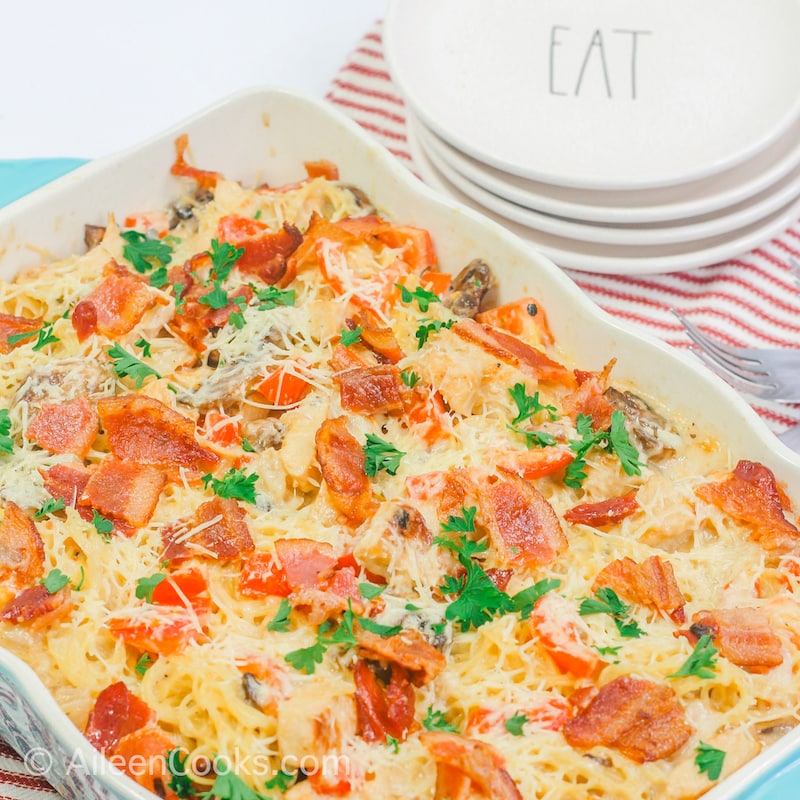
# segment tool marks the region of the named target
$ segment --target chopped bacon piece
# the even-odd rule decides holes
[[[359,736],[370,742],[385,742],[388,735],[404,742],[415,723],[415,695],[413,687],[404,669],[394,664],[390,671],[390,678],[386,684],[380,681],[375,672],[367,661],[359,659],[354,670],[355,696]]]
[[[109,631],[127,644],[141,651],[163,655],[170,655],[182,651],[188,644],[201,638],[203,634],[198,625],[198,618],[196,612],[185,608],[148,606],[148,614],[141,613],[127,617],[113,618],[108,623]]]
[[[578,523],[597,528],[616,523],[636,512],[640,507],[636,497],[636,489],[623,495],[597,502],[580,504],[564,512],[564,519],[571,523]]]
[[[356,353],[353,347],[346,347],[338,343],[333,348],[332,356],[328,362],[334,374],[346,370],[362,368],[369,366],[368,362]]]
[[[323,422],[316,435],[316,455],[330,497],[331,505],[354,526],[360,524],[373,512],[375,504],[372,495],[371,487],[365,471],[365,455],[361,446],[348,430],[346,418],[342,416],[334,419],[328,419]]]
[[[101,462],[99,468],[91,476],[80,499],[80,503],[89,505],[105,515],[119,519],[136,528],[146,525],[152,516],[166,482],[166,474],[157,467],[147,464],[139,464],[108,457]]]
[[[124,683],[120,681],[108,686],[100,692],[90,713],[84,734],[87,740],[99,751],[107,754],[114,751],[120,739],[155,721],[155,712],[143,701],[130,692]]]
[[[187,164],[185,160],[185,155],[189,145],[188,134],[181,134],[175,141],[176,157],[174,162],[170,169],[171,174],[182,177],[186,177],[195,181],[199,188],[207,190],[212,189],[216,186],[217,181],[223,177],[220,173],[198,169]]]
[[[243,561],[238,584],[239,592],[244,596],[257,598],[271,596],[288,597],[291,591],[287,581],[285,573],[272,554],[263,552],[255,552],[246,557]]]
[[[423,686],[435,678],[445,667],[447,663],[445,656],[434,647],[416,630],[406,629],[392,636],[385,637],[360,628],[356,633],[359,653],[370,660],[387,662],[401,667],[406,671],[411,682],[416,686]]]
[[[543,692],[536,692],[533,698],[524,700],[519,708],[526,717],[526,723],[541,729],[555,731],[561,730],[571,715],[570,706],[560,695]],[[489,733],[495,730],[503,730],[506,722],[515,715],[506,705],[498,708],[490,708],[478,707],[470,711],[466,727],[469,732]]]
[[[139,323],[145,313],[160,301],[160,297],[150,290],[145,283],[131,275],[114,272],[106,277],[96,288],[78,303],[72,314],[72,323],[80,341],[84,341],[89,335],[96,332],[106,337],[111,338],[128,333]]]
[[[179,745],[176,739],[155,724],[150,724],[122,737],[113,753],[114,761],[122,760],[121,769],[143,787],[166,800],[172,800],[179,796],[166,787],[172,779],[172,773],[169,772],[165,755]]]
[[[500,568],[491,567],[486,569],[485,572],[490,579],[500,591],[505,591],[511,578],[513,575],[513,570]]]
[[[191,519],[182,525],[170,525],[161,532],[164,545],[164,557],[170,561],[184,559],[193,556],[210,556],[221,560],[234,559],[254,550],[254,544],[246,522],[246,513],[234,499],[216,497],[200,505]],[[190,531],[197,531],[188,536]]]
[[[471,475],[466,469],[456,468],[442,474],[442,482],[437,497],[437,514],[440,519],[445,519],[451,515],[460,516],[463,508],[477,507],[479,503],[477,486]],[[430,473],[434,476],[438,473]]]
[[[51,594],[44,585],[38,584],[24,589],[7,603],[0,612],[0,618],[16,625],[33,622],[34,627],[46,627],[65,616],[72,608],[71,589],[67,586]]]
[[[61,499],[68,506],[75,507],[78,500],[82,495],[91,476],[91,471],[81,466],[74,466],[66,464],[56,464],[46,470],[40,470],[45,490],[55,499]]]
[[[221,218],[218,224],[218,236],[221,241],[229,243],[238,248],[243,248],[244,252],[236,263],[236,268],[247,274],[256,275],[268,284],[287,283],[293,278],[293,274],[287,275],[287,260],[303,242],[303,236],[295,226],[287,223],[278,231],[270,231],[267,225],[261,221],[234,215],[229,215]]]
[[[397,413],[403,410],[401,391],[400,371],[394,365],[379,365],[360,369],[350,369],[337,374],[333,379],[339,384],[342,408],[347,411],[370,415],[377,413]]]
[[[198,444],[195,438],[195,427],[193,422],[154,398],[135,394],[129,394],[101,399],[98,403],[98,412],[112,452],[119,459],[145,464],[203,469],[210,469],[218,463],[219,456]]]
[[[16,343],[12,344],[8,342],[9,337],[16,335],[35,332],[42,328],[43,324],[43,318],[28,318],[2,313],[0,313],[0,354],[8,354],[18,343],[25,342],[34,341],[34,337],[27,338]]]
[[[507,475],[513,475],[528,480],[535,480],[560,471],[570,464],[574,459],[575,453],[568,449],[555,446],[527,450],[516,450],[506,449],[496,453],[497,470]]]
[[[688,631],[681,631],[678,635],[684,635],[691,641],[696,642],[703,635],[707,634],[711,636],[715,645],[723,656],[733,663],[752,673],[765,673],[782,663],[783,658],[781,641],[772,628],[766,612],[756,608],[733,608],[698,612],[693,615],[691,625]]]
[[[391,328],[382,326],[379,317],[370,309],[366,308],[360,310],[355,316],[354,321],[357,327],[362,327],[361,340],[375,353],[394,365],[405,356],[399,345]]]
[[[484,522],[490,534],[493,544],[505,562],[543,565],[551,562],[569,546],[556,513],[545,498],[530,484],[520,479],[510,478],[487,485],[480,492],[480,505]]]
[[[352,601],[354,609],[363,607],[363,600],[358,588],[358,583],[356,577],[356,568],[349,566],[344,567],[338,567],[330,577],[323,581],[322,586],[324,591],[335,595],[343,599]]]
[[[373,248],[388,247],[402,251],[400,257],[406,266],[405,272],[409,271],[418,273],[427,268],[436,266],[438,261],[430,234],[428,230],[411,226],[401,226],[395,225],[375,215],[341,219],[336,225],[347,231],[356,235]]]
[[[677,584],[671,563],[662,559],[658,556],[652,556],[639,564],[627,557],[612,561],[597,574],[591,589],[595,592],[602,587],[608,587],[624,598],[661,611],[666,611],[675,622],[685,622],[684,606],[686,601]]]
[[[275,541],[275,549],[288,585],[294,591],[305,589],[317,588],[322,580],[332,573],[337,564],[337,560],[333,548],[330,544],[303,538],[289,538]]]
[[[434,800],[466,800],[475,796],[475,790],[480,796],[494,800],[522,800],[522,796],[516,784],[504,767],[504,760],[489,744],[453,733],[434,731],[426,731],[420,734],[420,739],[437,763],[437,782]]]
[[[551,344],[553,339],[545,313],[536,299],[532,297],[526,297],[507,304],[480,312],[475,318],[477,322],[501,329],[528,342],[540,342],[545,345]]]
[[[580,619],[576,608],[570,601],[553,592],[548,592],[537,601],[530,618],[530,625],[544,648],[560,670],[582,678],[592,677],[602,662],[597,651],[582,642],[579,633]]]
[[[99,427],[99,416],[87,397],[81,397],[66,403],[42,405],[41,409],[28,426],[26,436],[44,449],[56,454],[71,453],[81,458],[86,457],[97,435]]]
[[[771,469],[757,462],[740,460],[730,475],[720,482],[703,484],[694,491],[701,499],[716,506],[735,519],[749,526],[752,538],[760,543],[765,549],[786,552],[796,550],[800,542],[800,531],[785,518],[783,498]]]
[[[21,508],[11,501],[7,501],[4,508],[4,516],[0,526],[0,583],[12,591],[28,585],[43,575],[44,567],[44,545],[34,522]]]
[[[479,323],[466,317],[453,326],[451,330],[464,340],[480,347],[493,356],[542,381],[549,381],[573,388],[576,383],[573,373],[564,366],[552,359],[542,351],[534,348],[513,336],[504,332]]]
[[[592,419],[592,427],[594,431],[606,430],[611,424],[611,418],[614,408],[604,394],[607,388],[609,375],[617,359],[612,359],[601,372],[574,371],[578,385],[577,389],[563,399],[562,403],[564,411],[573,421],[577,421],[578,415],[589,415]]]
[[[632,760],[641,763],[668,757],[678,750],[691,735],[692,730],[685,719],[684,711],[671,688],[650,681],[629,676],[622,676],[604,685],[584,709],[566,723],[563,732],[568,743],[573,747],[586,749],[599,745],[615,748]]]

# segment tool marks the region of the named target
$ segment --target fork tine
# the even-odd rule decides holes
[[[715,353],[721,360],[725,360],[732,365],[736,365],[736,361],[741,362],[741,367],[756,372],[760,371],[753,368],[761,366],[761,362],[757,359],[742,354],[738,348],[726,346],[704,333],[675,309],[670,309],[684,327],[689,337],[700,347],[704,350]],[[750,363],[754,367],[748,367]]]
[[[764,399],[770,399],[774,394],[777,388],[774,384],[767,384],[750,380],[729,370],[702,350],[692,350],[713,372],[739,391]]]

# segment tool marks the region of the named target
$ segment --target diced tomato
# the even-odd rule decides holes
[[[311,385],[303,378],[285,369],[279,368],[272,372],[262,381],[257,385],[256,389],[264,398],[267,403],[280,407],[287,407],[299,403],[308,393],[311,389]]]
[[[335,181],[339,179],[339,171],[337,165],[330,161],[325,159],[321,159],[314,161],[305,161],[304,165],[307,174],[310,179],[321,177],[331,181]]]
[[[507,304],[481,312],[475,317],[478,322],[507,331],[529,343],[548,345],[552,343],[553,339],[544,311],[534,297],[526,297]]]
[[[109,631],[127,644],[141,651],[169,655],[182,651],[191,641],[196,641],[204,634],[198,628],[195,612],[184,609],[167,607],[159,610],[157,614],[139,615],[123,618],[114,618],[109,621]],[[153,609],[159,608],[153,605]]]
[[[166,578],[155,586],[152,593],[152,603],[158,605],[184,607],[187,601],[197,613],[208,611],[210,607],[210,599],[208,595],[208,584],[204,575],[199,569],[191,568],[183,571],[168,574]]]
[[[503,730],[506,721],[519,712],[524,714],[528,723],[538,728],[554,731],[560,730],[571,716],[569,704],[561,697],[554,695],[543,697],[539,702],[529,703],[524,703],[522,708],[506,709],[491,709],[480,707],[471,710],[468,719],[467,726],[468,730],[483,733],[489,733],[494,730]]]
[[[497,468],[502,472],[528,480],[533,480],[553,474],[563,469],[571,463],[574,458],[574,453],[564,448],[556,447],[546,447],[527,450],[504,450],[497,454]]]
[[[449,434],[451,423],[444,400],[438,391],[431,391],[416,385],[402,396],[407,418],[415,425],[413,429],[427,445],[432,445]]]
[[[228,448],[241,445],[242,438],[241,433],[241,422],[211,409],[206,414],[204,420],[204,436],[222,447]]]
[[[167,800],[178,798],[176,794],[167,788],[172,777],[167,768],[165,754],[177,746],[175,738],[153,723],[124,736],[119,742],[113,754],[115,760],[122,760],[121,769],[142,786]]]
[[[147,704],[132,693],[123,682],[119,681],[108,686],[100,692],[90,713],[84,733],[85,737],[95,748],[104,753],[112,753],[122,738],[155,721],[155,713]]]
[[[450,274],[429,269],[421,275],[420,280],[421,285],[434,293],[442,300],[448,291],[452,281],[452,277]]]
[[[291,591],[284,570],[280,567],[272,554],[263,552],[255,552],[246,557],[243,561],[238,583],[239,591],[243,596],[256,598],[271,596],[287,597]]]
[[[20,344],[36,341],[36,337],[32,336],[11,344],[8,340],[11,336],[28,333],[33,333],[41,329],[43,324],[43,318],[27,318],[8,314],[0,313],[0,353],[5,354],[10,353],[12,349]]]
[[[189,144],[188,135],[183,133],[175,140],[176,154],[176,158],[170,169],[171,174],[192,179],[203,189],[212,189],[216,186],[217,180],[223,177],[220,173],[203,170],[188,165],[185,160],[185,154]]]
[[[569,601],[552,592],[548,592],[537,601],[530,618],[532,627],[545,649],[562,672],[568,672],[576,677],[587,678],[593,675],[601,662],[599,655],[596,651],[582,642],[578,633],[578,613]]]

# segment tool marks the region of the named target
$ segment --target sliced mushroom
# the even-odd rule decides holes
[[[244,435],[257,451],[273,448],[278,450],[283,440],[287,426],[279,420],[273,417],[262,418],[244,423],[243,430]]]
[[[84,227],[84,241],[88,251],[100,244],[106,232],[106,227],[96,225],[86,224]]]
[[[785,718],[763,723],[759,723],[753,726],[753,730],[758,740],[765,744],[770,745],[790,732],[795,729],[797,724],[796,720],[789,718]]]
[[[199,205],[203,205],[213,200],[213,195],[210,191],[198,189],[193,201],[181,202],[177,202],[171,205],[168,210],[168,220],[169,228],[173,229],[181,223],[195,218],[194,210]]]
[[[481,259],[474,259],[455,277],[443,302],[456,316],[473,318],[480,310],[481,303],[485,295],[496,283],[490,267]]]
[[[253,706],[261,710],[268,706],[272,698],[272,693],[270,688],[251,673],[245,672],[242,678],[242,686],[246,697]]]
[[[636,439],[642,451],[651,459],[675,450],[678,433],[673,429],[668,428],[669,422],[656,412],[640,397],[629,391],[621,392],[613,387],[608,387],[604,394],[607,400],[617,409],[624,413],[629,426],[629,431]]]
[[[53,360],[32,370],[17,391],[13,403],[25,402],[33,409],[37,409],[44,403],[61,403],[68,402],[82,396],[96,397],[111,391],[113,382],[107,369],[99,363],[76,357]]]
[[[375,213],[376,209],[370,198],[359,188],[350,184],[340,184],[341,188],[347,190],[353,197],[357,206],[370,214]]]

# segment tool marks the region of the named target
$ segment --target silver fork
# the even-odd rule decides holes
[[[734,347],[723,344],[703,332],[674,309],[670,309],[684,327],[689,338],[699,349],[694,351],[709,368],[738,390],[759,398],[783,402],[800,402],[800,349],[754,348]]]

